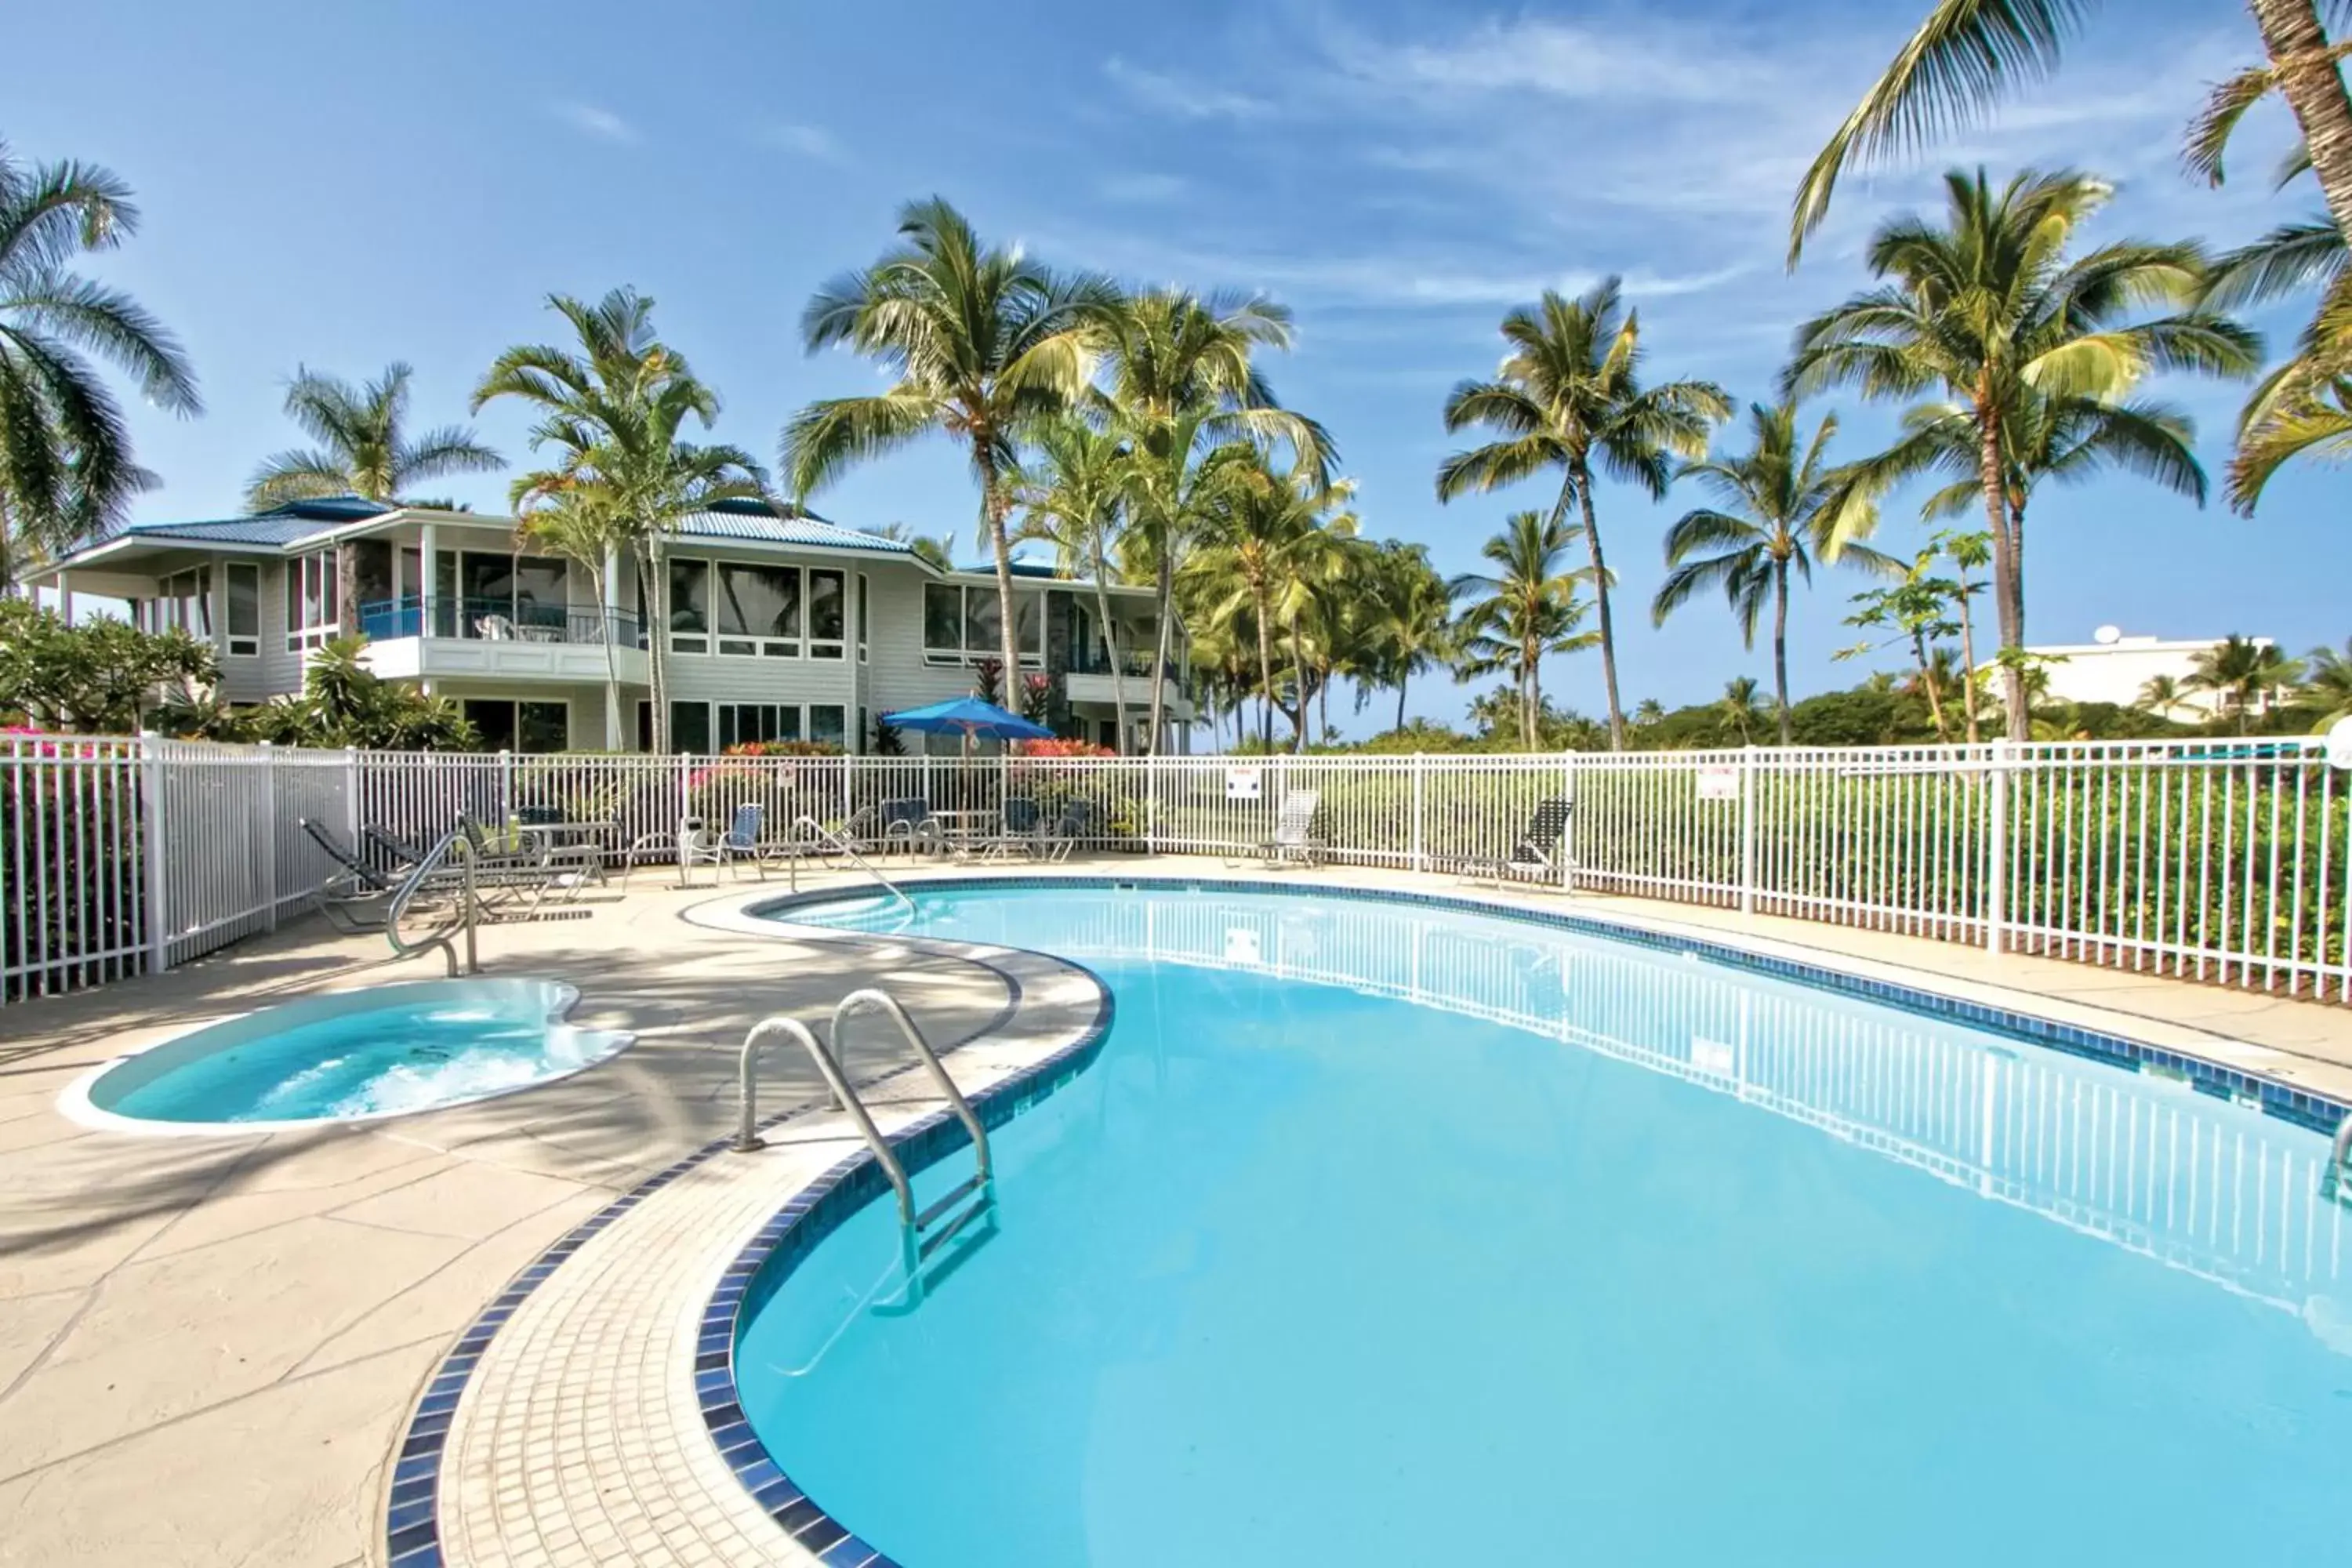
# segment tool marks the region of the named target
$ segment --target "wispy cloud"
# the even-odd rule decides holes
[[[1165,174],[1143,173],[1108,177],[1099,183],[1097,190],[1105,199],[1123,204],[1155,205],[1169,203],[1181,197],[1189,188],[1189,183],[1181,177]]]
[[[1200,120],[1223,119],[1239,121],[1263,119],[1276,112],[1273,102],[1221,86],[1132,66],[1114,56],[1105,63],[1105,74],[1141,106],[1179,118]]]
[[[565,101],[552,106],[552,111],[557,118],[588,137],[619,144],[634,144],[643,140],[637,129],[617,113],[594,104],[580,101]]]
[[[805,124],[776,123],[762,127],[757,138],[766,145],[814,161],[834,163],[848,163],[847,151],[830,132],[820,127]]]

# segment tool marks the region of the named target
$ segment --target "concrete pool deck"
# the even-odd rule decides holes
[[[1016,1070],[1076,1027],[1084,998],[1045,978],[1008,1021],[1006,980],[992,968],[905,942],[802,942],[711,929],[679,918],[715,894],[641,884],[584,921],[485,930],[485,973],[548,974],[581,987],[576,1022],[635,1029],[640,1043],[607,1067],[513,1098],[356,1129],[204,1139],[135,1138],[79,1129],[53,1108],[64,1084],[121,1049],[194,1024],[294,995],[438,975],[438,962],[384,963],[380,940],[336,937],[311,921],[165,975],[0,1011],[0,1563],[382,1563],[387,1461],[420,1389],[457,1334],[521,1267],[593,1212],[732,1126],[736,1047],[749,1024],[774,1010],[815,1018],[855,984],[887,984],[941,1044],[1008,1024],[949,1062],[967,1086]],[[452,1437],[440,1521],[447,1563],[775,1562],[793,1550],[722,1468],[679,1385],[690,1385],[691,1331],[680,1354],[678,1312],[709,1294],[709,1271],[795,1189],[849,1148],[838,1121],[813,1115],[775,1134],[763,1154],[710,1161],[646,1202],[550,1277],[494,1341]],[[2352,1010],[1843,927],[1611,897],[1459,889],[1439,878],[1339,869],[1282,873],[1285,882],[1446,892],[1704,937],[2137,1038],[2340,1097],[2352,1097]],[[1076,875],[1226,878],[1222,861],[1169,857],[1071,866]],[[818,1086],[807,1064],[778,1058],[761,1075],[773,1107],[813,1098]],[[885,1091],[892,1120],[912,1119],[931,1103],[905,1078]],[[893,1050],[853,1051],[859,1077],[904,1065]],[[925,868],[923,876],[1003,875],[1005,868]]]

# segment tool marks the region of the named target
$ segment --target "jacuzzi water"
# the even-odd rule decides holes
[[[374,1118],[441,1107],[497,1095],[578,1071],[626,1046],[628,1035],[573,1028],[560,1021],[577,997],[572,987],[552,982],[521,979],[473,979],[394,984],[286,1004],[198,1030],[118,1063],[87,1084],[88,1103],[101,1113],[131,1120],[182,1124],[282,1123]]]
[[[912,918],[868,900],[778,915],[1055,952],[1091,966],[1117,994],[1117,1024],[1091,1068],[996,1133],[1000,1222],[908,1312],[896,1289],[894,1211],[869,1203],[797,1265],[760,1279],[737,1348],[741,1402],[775,1462],[833,1517],[907,1568],[1162,1568],[1475,1564],[2299,1564],[2344,1561],[2352,1467],[2352,1212],[2319,1194],[2324,1138],[2165,1079],[1719,963],[1496,919],[1358,900],[1076,888],[923,892]],[[918,1180],[933,1195],[970,1169],[957,1151]]]

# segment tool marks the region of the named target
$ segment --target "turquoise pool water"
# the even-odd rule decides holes
[[[762,1279],[737,1347],[741,1402],[777,1463],[834,1517],[907,1568],[1195,1568],[1202,1564],[2116,1564],[2306,1563],[2343,1560],[2352,1419],[2352,1214],[2317,1194],[2325,1140],[2173,1082],[1682,955],[1475,916],[1362,900],[1073,888],[922,893],[911,921],[869,902],[782,914],[1050,951],[1088,964],[1116,991],[1117,1024],[1093,1066],[996,1134],[1001,1222],[910,1313],[898,1307],[890,1205],[867,1204],[781,1279]],[[959,1152],[918,1182],[936,1194],[969,1169]]]
[[[625,1047],[629,1036],[575,1028],[560,1022],[577,996],[572,986],[537,980],[480,979],[394,984],[282,1005],[192,1033],[114,1065],[86,1084],[87,1103],[101,1113],[135,1121],[210,1125],[351,1120],[401,1114],[494,1096],[576,1071]]]

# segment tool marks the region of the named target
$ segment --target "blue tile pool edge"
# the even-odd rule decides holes
[[[393,1454],[383,1521],[387,1568],[443,1568],[438,1508],[440,1468],[457,1406],[482,1355],[498,1331],[533,1290],[588,1240],[677,1178],[732,1147],[732,1135],[703,1144],[600,1209],[540,1253],[472,1320],[427,1380]],[[989,1038],[1018,1014],[1024,992],[1019,977],[965,944],[940,943],[958,956],[995,973],[1007,988],[1005,1004],[977,1029],[938,1052],[943,1058]],[[1064,963],[1093,984],[1098,999],[1097,1016],[1079,1040],[1030,1071],[1024,1078],[1086,1046],[1097,1049],[1109,1027],[1111,1003],[1108,988],[1083,964]],[[795,1103],[760,1120],[757,1130],[766,1131],[829,1103],[824,1097]],[[830,1568],[892,1568],[886,1558],[821,1555]],[[862,1088],[920,1069],[920,1063],[909,1063],[860,1082]],[[927,1131],[930,1118],[898,1135],[906,1140]],[[871,1154],[861,1154],[844,1164],[871,1163]],[[925,1165],[948,1151],[943,1147],[927,1155]],[[819,1183],[836,1181],[836,1165]]]

